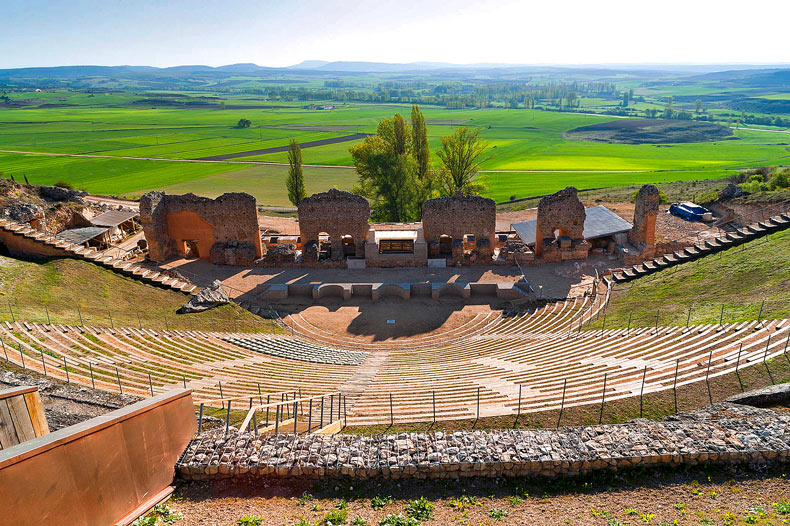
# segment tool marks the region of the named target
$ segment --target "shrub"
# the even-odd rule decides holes
[[[516,196],[515,195],[511,195],[509,198],[510,201],[514,201],[516,198]]]
[[[351,525],[354,526],[365,526],[367,525],[367,521],[363,518],[361,516],[357,516],[351,521]]]
[[[774,503],[773,506],[776,512],[781,515],[790,515],[790,501],[786,500],[784,498],[778,502]]]
[[[324,517],[323,524],[327,526],[338,526],[345,523],[348,515],[348,512],[345,510],[336,509],[334,510],[328,511]]]
[[[55,182],[53,185],[54,186],[70,190],[74,189],[73,188],[72,184],[66,181],[60,180]]]
[[[419,526],[421,522],[411,517],[405,517],[400,514],[396,515],[390,514],[383,518],[379,521],[378,526]]]
[[[406,513],[411,517],[421,521],[426,521],[433,518],[433,510],[434,506],[423,497],[421,497],[417,500],[410,501],[406,507]]]
[[[237,521],[237,526],[260,526],[263,521],[263,517],[251,515],[246,515]]]
[[[382,509],[393,500],[391,496],[375,496],[371,501],[371,506],[374,510],[378,510]]]
[[[490,509],[488,512],[489,517],[490,517],[496,521],[499,521],[506,517],[507,517],[508,513],[506,510],[495,508]]]

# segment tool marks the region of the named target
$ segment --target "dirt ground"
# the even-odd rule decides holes
[[[356,338],[363,342],[392,341],[418,336],[434,336],[436,342],[440,341],[442,334],[468,323],[478,315],[487,315],[493,310],[489,304],[466,304],[460,301],[443,301],[387,299],[376,302],[359,302],[352,304],[338,301],[336,305],[310,305],[295,314],[321,330],[347,338]]]
[[[480,479],[453,481],[330,481],[312,486],[304,482],[263,481],[249,482],[238,481],[194,482],[180,486],[169,506],[183,516],[176,526],[220,525],[233,526],[244,516],[261,517],[263,525],[323,525],[330,512],[346,517],[343,523],[375,526],[388,514],[408,514],[408,502],[424,497],[432,506],[431,519],[420,521],[425,525],[570,525],[615,526],[644,524],[659,525],[681,525],[790,524],[790,494],[786,471],[788,466],[779,466],[769,474],[738,470],[722,471],[712,469],[671,472],[654,471],[620,475],[600,474],[596,476],[555,481],[516,479]],[[371,501],[375,496],[386,500],[383,509],[373,509]]]

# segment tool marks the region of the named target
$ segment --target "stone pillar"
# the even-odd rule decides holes
[[[633,227],[628,234],[628,241],[636,247],[640,247],[644,245],[651,246],[655,245],[655,225],[660,203],[659,191],[655,185],[643,185],[637,194],[634,213]]]

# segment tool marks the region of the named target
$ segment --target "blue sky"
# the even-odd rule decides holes
[[[790,16],[790,0],[752,0],[747,3],[728,0],[664,0],[660,2],[599,0],[527,1],[410,0],[370,2],[343,0],[278,1],[90,0],[0,0],[0,68],[84,64],[117,65],[122,64],[164,66],[191,64],[221,65],[242,62],[281,67],[309,59],[395,62],[436,61],[459,63],[489,62],[542,64],[557,63],[790,63],[786,24]]]

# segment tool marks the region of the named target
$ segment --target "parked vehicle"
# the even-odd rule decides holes
[[[691,202],[682,202],[680,203],[673,203],[669,208],[669,212],[673,215],[689,221],[703,221],[708,222],[713,220],[713,215],[711,211],[703,207]]]

